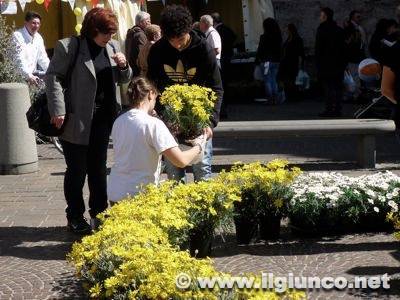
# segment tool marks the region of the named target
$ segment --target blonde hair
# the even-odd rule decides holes
[[[153,24],[146,26],[145,32],[146,36],[149,41],[155,41],[157,37],[157,36],[161,37],[161,31],[160,26]]]
[[[153,83],[148,79],[144,77],[140,76],[139,76],[132,79],[128,87],[127,93],[128,99],[129,104],[132,106],[138,106],[141,102],[145,101],[148,94],[152,91],[156,93],[157,94],[159,93],[154,83]]]

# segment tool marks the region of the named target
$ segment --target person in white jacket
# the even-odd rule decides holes
[[[38,13],[29,11],[25,16],[25,22],[24,26],[13,33],[13,36],[17,46],[19,62],[21,72],[26,80],[31,84],[38,85],[42,76],[46,73],[49,63],[49,59],[45,49],[43,38],[39,33],[41,22],[41,17]]]

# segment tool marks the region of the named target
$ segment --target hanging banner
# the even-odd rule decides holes
[[[22,11],[24,11],[27,1],[28,0],[19,0],[20,6],[21,4]]]
[[[51,2],[51,0],[44,0],[44,6],[47,12],[48,12],[48,8]]]
[[[72,10],[74,10],[75,2],[77,0],[68,0],[68,1],[70,5]]]

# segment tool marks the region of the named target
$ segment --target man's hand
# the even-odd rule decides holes
[[[127,66],[127,62],[126,58],[124,54],[120,52],[118,52],[111,57],[120,68],[126,68]]]
[[[29,84],[38,86],[40,82],[40,78],[32,74],[30,74],[28,75],[28,79],[27,79]]]
[[[210,139],[213,137],[213,129],[212,131],[211,127],[208,127],[204,129],[203,132],[206,136],[208,141]]]
[[[65,119],[65,115],[61,115],[63,116],[58,116],[52,117],[50,122],[56,126],[56,128],[60,129],[61,128],[63,124]]]

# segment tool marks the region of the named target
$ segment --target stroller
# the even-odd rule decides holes
[[[354,114],[354,118],[359,119],[392,119],[395,107],[395,105],[380,93],[380,78],[381,70],[380,66],[378,62],[372,59],[366,59],[360,63],[359,70],[359,77],[363,84],[363,98],[367,99],[368,103],[359,108]],[[372,71],[371,65],[374,65],[374,71],[370,72]]]

